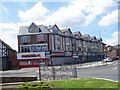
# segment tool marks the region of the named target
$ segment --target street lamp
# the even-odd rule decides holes
[[[39,62],[39,81],[41,81],[41,70],[40,59]]]

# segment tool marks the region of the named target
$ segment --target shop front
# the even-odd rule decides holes
[[[79,59],[78,52],[73,52],[73,63],[79,63]]]
[[[48,59],[48,58],[45,57],[45,52],[32,52],[30,53],[18,53],[17,55],[17,59],[19,63],[19,68],[23,68],[32,67],[40,67],[38,66],[42,64],[46,65],[46,63]]]
[[[59,52],[52,52],[51,55],[51,61],[50,65],[63,65],[65,62],[65,58],[64,60],[65,53],[61,51]]]

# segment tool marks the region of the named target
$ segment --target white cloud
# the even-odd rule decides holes
[[[92,22],[94,20],[95,20],[98,15],[106,14],[107,13],[111,11],[114,6],[114,4],[113,0],[72,0],[70,1],[68,6],[59,8],[57,11],[51,13],[41,2],[36,3],[35,5],[28,10],[24,11],[19,11],[18,14],[19,17],[22,22],[21,24],[20,22],[20,26],[25,25],[29,25],[32,23],[30,22],[35,22],[37,24],[44,24],[46,25],[53,24],[57,23],[56,24],[62,27],[69,27],[75,25],[81,25],[86,26]],[[19,24],[9,23],[0,23],[0,38],[8,44],[13,48],[17,50],[17,36],[19,28]],[[8,11],[8,9],[6,7],[2,6],[3,9],[4,7],[4,11]],[[111,39],[109,39],[105,41],[107,42],[108,41],[114,41]],[[113,39],[116,36],[112,36]]]
[[[118,22],[118,10],[116,10],[112,11],[112,12],[107,14],[106,16],[102,17],[103,18],[99,21],[99,25],[105,27],[109,26],[117,22]]]
[[[1,4],[0,5],[0,11],[3,11],[8,12],[9,11],[8,8]]]
[[[41,2],[39,2],[34,6],[30,9],[24,12],[25,11],[19,11],[19,15],[18,16],[24,21],[30,21],[39,22],[39,24],[53,24],[57,23],[59,25],[63,27],[68,26],[68,27],[70,26],[77,25],[86,26],[92,22],[92,21],[96,19],[97,16],[103,14],[107,13],[112,10],[112,9],[115,5],[115,2],[112,0],[74,0],[70,1],[68,6],[59,8],[57,11],[51,13],[50,12],[46,7],[45,8]],[[48,15],[45,14],[49,13]],[[86,13],[83,13],[84,12]]]
[[[117,40],[120,40],[118,38],[120,34],[120,31],[117,31],[113,33],[110,38],[106,38],[104,42],[108,45],[117,45],[118,43],[118,41],[120,45],[120,41]]]
[[[33,7],[28,10],[24,12],[25,11],[20,11],[18,12],[18,16],[19,16],[21,20],[25,21],[29,21],[40,20],[41,22],[45,20],[45,14],[49,12],[49,10],[43,6],[41,2],[37,2],[39,3],[36,3]]]
[[[13,49],[17,50],[17,36],[19,28],[19,25],[18,24],[10,23],[0,23],[0,39],[1,39],[6,43],[12,47]]]

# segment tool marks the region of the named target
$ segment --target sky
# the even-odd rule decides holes
[[[47,25],[52,25],[57,24],[59,28],[59,29],[70,28],[72,32],[79,31],[82,33],[80,34],[88,34],[91,36],[95,36],[98,38],[102,38],[104,43],[105,43],[108,45],[114,45],[118,44],[118,34],[120,34],[120,32],[118,29],[118,3],[116,3],[120,0],[59,0],[59,3],[58,0],[8,0],[0,0],[0,39],[1,39],[6,43],[12,47],[13,49],[18,50],[17,44],[17,37],[19,30],[20,26],[28,26],[33,22],[38,25],[42,25],[40,24]]]

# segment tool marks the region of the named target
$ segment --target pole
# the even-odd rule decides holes
[[[51,59],[52,71],[53,80],[55,80],[55,72],[53,64],[53,59]]]
[[[39,81],[41,81],[41,70],[40,61],[39,64]]]

